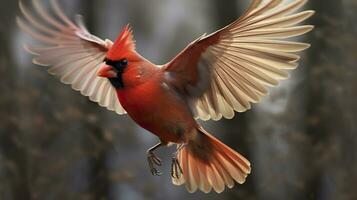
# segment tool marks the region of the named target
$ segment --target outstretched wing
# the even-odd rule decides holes
[[[287,5],[280,0],[271,0],[267,1],[253,0],[250,7],[238,20],[218,31],[208,36],[204,35],[189,45],[175,58],[165,66],[165,79],[182,94],[186,96],[196,117],[206,120],[210,119],[217,120],[223,117],[231,119],[234,115],[234,111],[243,112],[251,108],[251,103],[256,103],[268,93],[267,86],[276,86],[279,80],[288,78],[287,70],[296,69],[299,58],[295,53],[308,48],[309,44],[283,40],[309,32],[314,26],[302,26],[298,24],[313,15],[314,11],[294,12],[305,4],[307,0],[295,0]]]
[[[35,64],[43,66],[50,66],[47,72],[60,78],[61,82],[71,85],[74,90],[80,91],[82,95],[90,97],[89,99],[110,110],[114,111],[119,114],[124,114],[125,111],[118,101],[115,89],[106,78],[101,78],[96,75],[97,70],[103,61],[107,52],[113,43],[108,40],[103,40],[89,33],[83,24],[81,16],[77,16],[75,24],[67,18],[59,6],[56,0],[50,0],[51,7],[56,15],[54,19],[44,8],[39,0],[33,0],[32,3],[40,19],[34,17],[34,15],[20,1],[20,8],[25,20],[18,17],[17,22],[20,28],[27,33],[34,39],[45,44],[45,46],[41,46],[25,45],[25,49],[36,56],[33,60]]]

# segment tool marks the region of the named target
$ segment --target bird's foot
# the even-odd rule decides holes
[[[151,172],[153,176],[158,176],[162,175],[162,172],[155,168],[157,167],[154,166],[160,166],[162,165],[161,161],[153,152],[149,151],[147,155],[149,165],[150,169]]]
[[[176,156],[175,155],[172,159],[171,170],[171,177],[177,179],[179,179],[183,172],[178,160]]]
[[[183,171],[179,162],[177,158],[179,152],[185,147],[186,147],[186,144],[182,144],[178,145],[176,152],[173,154],[171,168],[171,177],[177,179],[179,179],[183,173]]]
[[[153,166],[150,170],[153,176],[161,176],[163,173],[154,167]]]
[[[172,159],[171,170],[171,174],[172,178],[179,179],[183,172],[182,173],[182,169],[177,158],[178,157],[173,157]]]

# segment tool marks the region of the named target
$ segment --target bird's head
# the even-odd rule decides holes
[[[107,53],[106,58],[104,59],[104,63],[100,68],[97,73],[98,76],[108,78],[111,82],[113,86],[117,88],[121,88],[124,86],[122,78],[122,75],[127,68],[132,64],[130,63],[137,62],[138,56],[135,50],[135,42],[133,38],[132,31],[129,25],[126,25],[112,46]]]

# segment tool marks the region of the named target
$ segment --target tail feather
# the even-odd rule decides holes
[[[216,167],[219,173],[223,179],[227,187],[232,188],[234,185],[234,181],[231,176],[230,173],[219,157],[221,155],[216,155],[218,156],[213,159],[213,163]]]
[[[183,173],[180,178],[173,178],[173,183],[176,185],[181,185],[185,184],[188,191],[192,193],[198,189],[208,194],[212,189],[218,193],[224,191],[225,187],[232,188],[235,181],[240,184],[244,183],[247,176],[251,171],[250,162],[241,155],[218,140],[201,128],[197,131],[197,135],[179,152],[178,157],[179,162],[182,168]]]
[[[198,171],[196,166],[192,164],[196,163],[195,162],[192,156],[186,152],[187,154],[187,169],[188,175],[187,175],[189,180],[186,182],[190,183],[188,185],[189,190],[192,191],[198,190],[197,189],[199,180],[197,174]]]

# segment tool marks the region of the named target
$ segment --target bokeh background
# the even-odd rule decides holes
[[[306,5],[306,9],[314,9],[318,13],[308,22],[317,26],[312,33],[300,39],[311,43],[312,47],[303,54],[300,67],[292,73],[291,79],[282,82],[278,88],[271,89],[271,95],[247,112],[238,114],[233,120],[222,120],[218,122],[204,122],[205,127],[216,136],[251,160],[253,169],[245,184],[237,186],[220,194],[187,193],[184,187],[172,186],[169,175],[170,155],[172,148],[158,150],[164,161],[164,176],[152,177],[146,163],[146,150],[157,142],[157,138],[140,128],[127,116],[119,116],[98,106],[52,77],[42,68],[31,64],[31,58],[22,48],[23,42],[31,42],[31,38],[20,32],[15,23],[15,18],[19,13],[17,0],[0,0],[0,183],[0,200],[22,200],[33,199],[46,200],[69,199],[82,200],[113,199],[134,200],[157,199],[161,200],[192,199],[243,199],[284,200],[291,199],[352,200],[357,199],[357,48],[357,0],[312,0]],[[129,22],[133,27],[139,53],[155,63],[165,63],[190,42],[205,32],[211,32],[236,19],[249,2],[248,0],[180,0],[58,0],[70,17],[77,13],[83,14],[91,32],[103,38],[115,39],[122,27]],[[31,1],[24,1],[27,6]]]

